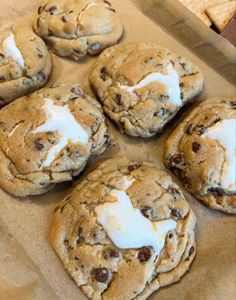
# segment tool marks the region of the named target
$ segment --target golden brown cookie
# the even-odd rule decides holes
[[[62,261],[67,271],[87,296],[92,299],[101,300],[116,300],[147,299],[150,294],[162,287],[178,281],[188,269],[196,253],[196,249],[194,233],[195,225],[195,217],[180,189],[167,173],[149,165],[130,162],[120,156],[103,162],[94,172],[93,170],[55,210],[51,231],[51,242],[56,252]]]
[[[164,161],[167,167],[172,170],[188,190],[200,200],[210,207],[228,213],[236,213],[236,111],[236,97],[228,98],[220,97],[222,98],[213,98],[203,102],[193,110],[189,114],[178,126],[167,139],[164,150]]]
[[[123,33],[123,27],[120,19],[115,10],[108,1],[104,0],[51,0],[46,2],[38,8],[38,16],[33,25],[36,33],[46,41],[57,55],[62,56],[69,57],[75,60],[78,60],[86,55],[94,55],[100,52],[105,48],[118,42]]]
[[[84,168],[88,160],[92,157],[103,153],[109,144],[109,137],[105,120],[100,104],[93,98],[85,94],[78,85],[67,85],[57,84],[45,89],[43,89],[27,97],[20,98],[2,109],[0,112],[0,186],[5,190],[14,195],[21,196],[40,194],[44,193],[52,189],[56,183],[72,180],[74,176],[78,175]]]
[[[48,80],[51,72],[52,66],[51,56],[48,52],[45,44],[42,39],[37,36],[29,25],[20,23],[13,25],[9,23],[0,23],[0,106],[4,105],[13,100],[38,89],[44,85]]]
[[[99,97],[103,106],[105,112],[118,126],[121,132],[134,137],[150,137],[162,131],[164,127],[187,102],[200,93],[203,88],[203,77],[198,68],[186,59],[152,43],[136,43],[116,45],[105,50],[99,57],[90,75],[89,79],[92,86]]]

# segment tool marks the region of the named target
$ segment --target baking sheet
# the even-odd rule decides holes
[[[224,46],[221,38],[204,26],[204,32],[201,22],[197,20],[186,22],[186,10],[173,1],[145,0],[110,0],[120,13],[125,27],[125,33],[121,42],[155,42],[175,52],[185,56],[199,66],[205,77],[205,88],[198,100],[218,96],[231,96],[236,94],[233,77],[235,56],[229,43],[224,42]],[[66,183],[60,185],[51,192],[45,195],[23,199],[17,199],[0,190],[0,216],[5,224],[5,231],[17,240],[17,253],[24,253],[23,257],[17,254],[17,261],[22,261],[20,266],[15,264],[17,270],[22,267],[22,272],[16,273],[14,283],[8,282],[8,292],[15,293],[15,283],[18,288],[24,287],[21,280],[23,274],[27,274],[29,281],[38,278],[37,286],[29,285],[26,289],[28,294],[20,296],[16,294],[14,299],[59,299],[82,300],[87,299],[77,287],[64,270],[63,266],[51,247],[48,240],[48,232],[54,208],[72,189],[72,183]],[[189,201],[197,217],[197,255],[189,271],[179,283],[163,288],[149,298],[152,299],[170,300],[174,299],[183,300],[227,300],[236,298],[236,224],[235,217],[227,215],[208,209],[192,197],[186,190],[185,195]],[[160,168],[164,169],[162,162],[162,146],[167,134],[193,106],[192,104],[178,114],[162,135],[148,140],[129,138],[121,135],[109,121],[109,125],[113,143],[111,149],[95,162],[91,162],[84,173],[74,183],[78,182],[103,159],[121,153],[131,158],[151,162]],[[87,80],[88,74],[96,58],[88,58],[79,63],[54,56],[54,69],[51,81],[58,81],[76,83],[80,82],[85,89],[91,92]],[[6,19],[27,18],[41,1],[35,0],[1,0],[0,19]],[[4,274],[0,266],[0,300],[10,299],[3,286]],[[196,36],[197,32],[199,45],[210,44],[205,51],[194,51],[191,45],[196,45]],[[4,234],[0,231],[0,238],[3,245],[1,249],[10,249],[9,241],[3,238]],[[217,69],[211,60],[215,53],[219,53],[216,59],[219,63]],[[35,266],[28,271],[26,261],[27,255],[29,263]],[[6,264],[4,269],[9,270],[9,274],[15,271]],[[181,35],[180,27],[183,32],[191,32],[187,38],[186,34]],[[35,296],[40,286],[40,298]],[[11,251],[10,255],[14,260],[14,255]]]

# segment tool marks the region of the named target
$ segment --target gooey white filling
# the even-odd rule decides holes
[[[223,188],[229,191],[236,191],[236,119],[227,119],[220,121],[215,124],[209,128],[207,130],[201,137],[204,138],[209,138],[215,140],[224,148],[225,152],[226,160],[224,163],[222,173],[220,179],[220,183]]]
[[[176,223],[174,220],[170,219],[157,222],[152,222],[142,215],[139,209],[133,207],[131,200],[125,191],[113,189],[110,194],[116,198],[117,202],[105,203],[96,207],[97,220],[103,227],[114,244],[121,249],[140,248],[146,246],[152,246],[157,256],[164,246],[166,234],[171,230],[176,229]],[[126,180],[126,190],[133,182],[133,180]]]
[[[12,34],[11,32],[10,34],[2,43],[3,54],[7,57],[11,57],[14,61],[16,61],[18,65],[22,68],[24,68],[24,66],[25,62],[20,50],[19,49],[16,45],[13,32]]]
[[[51,99],[46,98],[43,107],[46,117],[46,122],[42,125],[38,127],[32,132],[35,133],[52,131],[53,132],[57,131],[60,136],[59,142],[49,150],[46,158],[43,162],[42,167],[47,167],[51,165],[57,155],[70,141],[76,143],[80,142],[81,143],[87,143],[89,138],[87,132],[78,124],[67,105],[63,106],[55,105]]]
[[[178,106],[181,106],[182,104],[180,93],[179,80],[179,76],[176,70],[174,69],[172,64],[167,64],[167,69],[168,75],[165,75],[161,73],[157,72],[156,72],[149,74],[136,85],[132,86],[131,87],[122,85],[120,86],[121,88],[126,90],[132,95],[134,95],[135,90],[142,88],[151,83],[156,81],[167,86],[168,87],[168,91],[169,101],[173,103]]]

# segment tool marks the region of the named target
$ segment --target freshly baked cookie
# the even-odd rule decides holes
[[[128,161],[120,156],[106,161],[98,168],[87,176],[74,190],[55,210],[51,231],[51,241],[54,248],[68,272],[87,296],[92,299],[103,300],[115,300],[146,299],[152,293],[162,287],[178,281],[188,269],[196,253],[194,230],[195,226],[195,217],[180,189],[172,180],[168,174],[151,166]]]
[[[178,126],[167,139],[164,150],[164,161],[167,167],[173,171],[181,180],[185,187],[200,200],[210,207],[228,213],[236,213],[236,97],[232,98],[225,98],[224,97],[210,99],[202,103],[191,112]]]
[[[52,48],[55,53],[60,56],[70,57],[75,60],[78,60],[86,55],[94,55],[100,52],[105,48],[118,42],[123,33],[123,27],[120,19],[117,15],[115,10],[108,1],[104,0],[50,0],[38,8],[38,17],[34,22],[33,26],[36,33],[43,38]]]
[[[203,87],[203,79],[202,75],[197,67],[183,57],[169,52],[168,50],[151,43],[141,43],[139,44],[125,44],[114,46],[104,51],[99,57],[90,75],[90,82],[95,91],[98,95],[103,105],[104,110],[108,115],[118,126],[120,130],[128,135],[138,137],[150,137],[163,130],[166,123],[172,119],[182,106],[195,96],[200,93]]]
[[[103,153],[109,144],[109,137],[105,120],[100,104],[94,99],[84,93],[78,85],[73,86],[57,84],[39,91],[27,97],[20,98],[2,109],[0,112],[0,185],[3,189],[12,194],[18,196],[23,196],[41,194],[46,192],[52,189],[56,183],[72,180],[73,176],[78,175],[84,168],[89,158],[96,155]]]
[[[47,50],[46,46],[42,39],[37,36],[29,25],[19,23],[15,25],[4,23],[0,23],[0,107],[13,100],[29,93],[43,86],[48,81],[52,67],[51,57]]]

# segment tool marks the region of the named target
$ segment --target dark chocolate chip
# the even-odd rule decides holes
[[[224,192],[223,189],[219,188],[210,188],[209,191],[210,192],[214,194],[218,197],[220,197],[224,196]]]
[[[48,29],[48,36],[53,36],[54,35],[52,30]]]
[[[41,78],[44,82],[47,78],[46,74],[42,71],[37,74],[41,77]]]
[[[170,239],[174,236],[173,235],[172,233],[169,233],[168,236]]]
[[[0,53],[0,57],[5,58],[5,55],[2,53]]]
[[[44,149],[44,145],[43,144],[38,141],[40,140],[35,140],[34,143],[35,147],[38,151],[42,151]]]
[[[179,164],[183,161],[183,157],[182,154],[175,154],[177,155],[173,156],[172,161],[177,164]]]
[[[149,218],[150,213],[152,212],[152,208],[149,206],[143,206],[145,207],[141,208],[141,213],[147,218]]]
[[[109,10],[115,13],[116,13],[116,10],[113,8],[109,8]]]
[[[74,50],[73,51],[78,54],[82,54],[82,50],[79,48],[74,48]]]
[[[187,127],[186,129],[186,133],[189,134],[191,134],[193,132],[194,126],[191,122]]]
[[[122,103],[122,96],[120,94],[116,94],[115,101],[118,105],[121,105]]]
[[[140,167],[140,165],[136,163],[137,164],[130,165],[129,164],[128,169],[130,172]]]
[[[4,82],[6,78],[4,77],[6,76],[0,76],[0,82]]]
[[[181,91],[180,96],[181,100],[185,99],[184,98],[184,95]]]
[[[39,6],[38,9],[38,14],[41,14],[43,9],[42,6]]]
[[[60,19],[65,23],[67,22],[66,16],[64,16]]]
[[[171,210],[171,215],[177,218],[177,219],[181,219],[182,217],[181,212],[177,209],[175,208]]]
[[[231,101],[230,104],[231,108],[236,109],[236,101]]]
[[[39,53],[38,52],[38,57],[41,58],[45,57],[42,55],[44,54]]]
[[[81,88],[78,86],[77,87],[73,87],[71,90],[72,93],[77,95],[78,96],[83,96],[83,92]]]
[[[115,258],[119,257],[119,253],[116,251],[112,249],[110,249],[109,253],[109,257],[114,258]]]
[[[100,76],[103,81],[106,81],[107,77],[106,74],[107,76],[107,71],[106,67],[103,67],[100,72],[101,73]]]
[[[54,13],[57,9],[57,7],[55,6],[51,6],[47,11],[51,14],[49,15],[53,15]]]
[[[193,142],[192,145],[192,151],[196,153],[198,153],[200,151],[201,147],[201,145],[199,143],[195,142]]]
[[[160,95],[160,100],[169,100],[169,96],[167,95]]]
[[[182,87],[184,87],[184,83],[182,82],[180,82],[179,86]]]
[[[194,252],[195,249],[193,245],[189,250],[189,256],[191,256]]]
[[[144,247],[139,251],[138,256],[138,258],[141,263],[147,262],[150,259],[151,255],[151,249],[148,247]]]
[[[103,283],[107,282],[107,281],[109,277],[109,272],[107,268],[97,268],[93,270],[93,271],[96,281]]]

